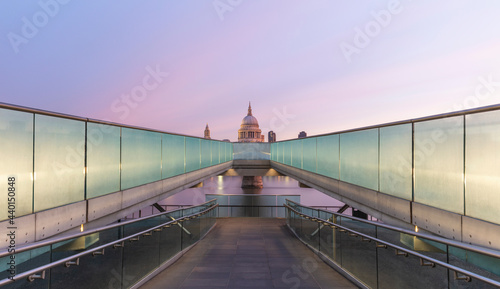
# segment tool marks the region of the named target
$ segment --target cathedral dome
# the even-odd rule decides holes
[[[243,118],[241,125],[258,126],[259,126],[257,119],[252,115],[248,115]]]
[[[257,119],[252,115],[252,111],[250,103],[249,102],[248,114],[243,119],[241,125],[242,129],[245,126],[253,126],[257,128],[258,130],[259,125]]]
[[[257,119],[252,115],[252,110],[249,102],[248,112],[247,116],[244,117],[241,123],[240,129],[238,131],[238,142],[264,142],[264,137],[261,133]]]

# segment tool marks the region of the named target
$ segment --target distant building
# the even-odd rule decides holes
[[[208,122],[207,124],[204,132],[204,138],[207,139],[211,139],[210,134],[210,130],[208,126]]]
[[[274,131],[269,131],[268,134],[268,142],[276,142],[276,133],[272,132]]]
[[[298,136],[299,140],[301,138],[306,138],[307,137],[307,133],[305,131],[301,131]]]
[[[244,117],[241,123],[240,129],[238,131],[238,142],[251,143],[264,142],[264,137],[261,133],[257,119],[252,115],[252,111],[250,101],[249,104],[247,116]],[[242,188],[262,188],[263,186],[262,176],[243,176],[242,184]]]
[[[264,142],[264,137],[261,133],[257,119],[252,115],[252,111],[250,103],[249,104],[247,116],[243,118],[239,131],[238,129],[238,142]]]

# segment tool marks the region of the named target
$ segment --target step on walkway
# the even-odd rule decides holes
[[[223,218],[217,220],[217,225],[208,235],[176,262],[140,288],[143,289],[188,288],[358,288],[322,261],[290,232],[283,219],[249,218]]]

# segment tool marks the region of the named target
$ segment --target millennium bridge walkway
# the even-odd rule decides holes
[[[270,218],[251,218],[229,218],[219,219],[215,228],[196,247],[192,249],[182,258],[141,287],[141,289],[185,288],[347,288],[358,288],[319,258],[290,233],[282,219]]]
[[[273,143],[228,143],[4,104],[0,104],[0,191],[5,193],[0,199],[0,288],[138,288],[142,286],[158,286],[164,276],[172,286],[196,287],[196,285],[232,288],[247,287],[330,288],[335,284],[367,288],[500,288],[500,168],[500,106],[487,107]],[[193,206],[128,221],[118,221],[138,210],[198,184],[212,176],[267,176],[286,175],[375,217],[379,223],[304,206],[294,196],[252,196],[240,203],[226,196],[197,196]],[[253,267],[266,272],[250,272]],[[184,276],[170,273],[184,271]]]

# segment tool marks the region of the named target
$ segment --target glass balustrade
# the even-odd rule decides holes
[[[17,279],[14,283],[9,281],[8,263],[11,257],[5,254],[0,258],[0,288],[75,288],[128,288],[179,253],[200,240],[214,225],[216,221],[216,201],[212,200],[203,204],[126,222],[113,224],[97,230],[92,230],[88,233],[83,232],[72,237],[62,237],[51,242],[33,243],[24,249],[20,248],[15,255],[16,261],[16,269],[15,276],[21,276],[32,269],[36,271],[29,275],[34,279],[30,282],[27,277]],[[49,264],[66,260],[64,263],[52,266]],[[42,271],[44,275],[43,279],[36,276],[42,276]]]
[[[300,203],[300,195],[246,195],[224,194],[206,194],[206,200],[216,199],[218,203],[217,217],[250,217],[273,218],[285,218],[285,208],[283,205],[286,199],[290,199]]]
[[[498,288],[500,284],[500,253],[479,247],[465,244],[430,235],[413,232],[378,223],[300,205],[298,202],[287,200],[287,224],[302,241],[328,258],[337,266],[370,288]]]
[[[0,184],[0,190],[7,193],[10,187],[15,198],[15,218],[53,208],[101,196],[231,161],[233,154],[232,143],[204,139],[124,126],[81,118],[21,108],[14,109],[0,105]],[[0,222],[9,219],[7,198],[0,198]]]
[[[283,141],[271,144],[271,161],[290,166],[399,198],[500,225],[500,215],[497,208],[500,207],[500,196],[498,192],[500,184],[500,110],[498,106],[454,113],[337,133]]]

